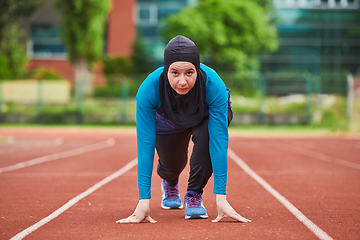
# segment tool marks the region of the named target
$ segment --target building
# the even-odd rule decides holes
[[[21,25],[25,32],[27,40],[27,52],[30,59],[28,66],[28,70],[33,70],[41,67],[49,69],[53,69],[69,80],[73,80],[74,76],[74,72],[72,67],[66,57],[66,49],[59,36],[59,28],[58,23],[61,17],[52,5],[52,0],[47,0],[46,6],[38,11],[38,12],[33,18],[23,21]],[[107,32],[105,42],[105,47],[104,51],[111,56],[118,56],[116,55],[129,56],[131,53],[131,46],[136,37],[136,19],[135,14],[136,0],[112,0],[107,23]],[[96,69],[96,71],[101,72],[101,69]]]
[[[338,72],[350,70],[354,74],[360,66],[360,0],[273,0],[274,7],[276,8],[278,18],[277,27],[279,35],[280,45],[278,51],[268,56],[262,57],[262,71],[305,70],[312,73],[327,72]]]
[[[360,65],[360,0],[272,0],[278,17],[277,25],[280,45],[277,52],[261,57],[261,72],[288,71],[307,71],[311,73],[318,73],[327,71],[336,72],[346,71],[357,72]],[[152,59],[154,66],[159,66],[162,62],[164,48],[166,44],[161,37],[161,20],[173,13],[177,13],[186,7],[195,5],[199,0],[112,0],[112,6],[108,20],[105,51],[112,56],[122,55],[128,57],[131,53],[131,44],[137,36],[143,40]],[[28,53],[31,58],[29,69],[34,69],[40,67],[52,68],[56,70],[67,78],[72,79],[73,75],[72,67],[66,59],[66,51],[58,36],[58,28],[57,23],[61,17],[51,6],[51,0],[48,0],[48,5],[38,13],[36,17],[25,24],[27,30],[29,42],[28,47]]]
[[[107,26],[106,45],[105,52],[111,56],[129,56],[131,53],[131,46],[137,35],[143,40],[151,56],[155,67],[162,62],[162,56],[165,45],[160,36],[161,20],[170,14],[179,12],[182,8],[196,4],[198,0],[112,0]],[[58,23],[61,17],[56,11],[52,5],[52,0],[47,0],[47,4],[32,18],[22,22],[22,27],[25,31],[28,44],[27,49],[28,55],[30,59],[28,66],[29,71],[42,67],[55,70],[67,79],[73,80],[74,76],[74,72],[72,67],[66,57],[66,49],[60,38]],[[101,73],[101,69],[97,68],[97,73]]]
[[[175,14],[181,11],[183,8],[196,5],[199,0],[137,0],[137,34],[145,43],[150,56],[152,56],[152,60],[154,67],[161,65],[163,61],[163,52],[166,45],[161,36],[161,20],[172,14]]]

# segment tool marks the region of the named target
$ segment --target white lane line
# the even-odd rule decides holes
[[[105,148],[113,146],[115,144],[115,140],[113,138],[109,138],[108,140],[89,145],[80,147],[75,149],[69,150],[62,152],[44,156],[23,162],[21,162],[17,164],[5,167],[0,168],[0,173],[5,172],[16,170],[22,168],[27,167],[46,162],[77,155],[102,149]]]
[[[86,197],[103,186],[104,185],[110,182],[128,171],[137,165],[137,158],[135,158],[127,164],[122,168],[105,178],[88,189],[84,192],[75,197],[69,201],[64,205],[49,215],[38,222],[19,233],[10,239],[11,240],[20,240],[47,223],[54,219],[74,205],[82,199]]]
[[[8,144],[10,145],[14,143],[15,142],[15,138],[12,136],[8,136]]]
[[[19,146],[15,146],[9,149],[9,148],[0,149],[0,155],[5,154],[17,153],[31,150],[38,149],[42,149],[46,148],[57,147],[63,144],[64,143],[64,139],[62,137],[58,137],[58,138],[51,140],[39,141],[37,140],[34,142],[23,144]],[[12,141],[11,145],[15,140],[14,137],[13,139],[9,141]],[[4,146],[7,146],[11,144],[8,144]]]
[[[15,138],[12,136],[10,136],[0,135],[0,139],[6,138],[4,139],[6,139],[6,143],[4,145],[0,145],[1,147],[10,145],[14,143],[15,142]]]
[[[360,164],[359,164],[345,160],[338,158],[331,157],[321,153],[301,147],[295,146],[289,144],[276,142],[275,144],[274,142],[270,145],[266,145],[280,150],[299,154],[318,159],[323,161],[332,163],[352,168],[356,169],[360,169]]]
[[[54,146],[56,147],[62,145],[64,143],[64,139],[61,137],[57,138],[56,138],[54,142],[55,142]]]
[[[316,225],[310,220],[290,202],[277,191],[269,184],[254,171],[239,157],[230,149],[228,151],[228,156],[231,158],[249,175],[263,187],[281,203],[301,222],[312,232],[320,239],[323,240],[332,240],[332,238],[325,232]]]

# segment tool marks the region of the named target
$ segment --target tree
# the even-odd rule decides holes
[[[197,45],[204,62],[208,62],[217,70],[223,70],[241,72],[246,70],[258,68],[259,63],[258,56],[267,52],[276,50],[278,45],[276,28],[271,25],[267,14],[269,10],[269,0],[201,0],[196,6],[184,9],[178,14],[169,16],[164,23],[163,34],[167,41],[177,35],[183,35],[188,37],[194,41]]]
[[[140,38],[136,38],[134,42],[133,41],[132,50],[131,60],[133,67],[133,72],[136,73],[147,73],[151,71],[151,66],[150,57],[147,53],[144,43],[142,42]]]
[[[23,32],[19,30],[19,22],[21,18],[29,18],[46,2],[43,0],[0,0],[0,58],[2,59],[0,65],[1,70],[0,78],[19,78],[23,76],[25,71],[25,66],[27,61],[26,48],[26,44],[19,39],[23,36]]]
[[[55,6],[62,15],[62,18],[60,22],[60,35],[65,44],[68,56],[68,58],[73,65],[75,70],[75,79],[77,87],[82,86],[87,94],[91,92],[91,71],[93,63],[102,59],[104,51],[104,40],[106,21],[110,5],[109,0],[73,0],[71,1],[55,0]]]

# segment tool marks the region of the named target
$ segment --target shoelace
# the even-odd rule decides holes
[[[173,186],[171,186],[166,184],[165,186],[166,190],[166,194],[168,199],[173,199],[177,198],[178,193],[178,189],[177,186],[179,185]]]
[[[189,196],[186,196],[189,207],[200,207],[201,198],[201,194],[197,194],[191,197]]]

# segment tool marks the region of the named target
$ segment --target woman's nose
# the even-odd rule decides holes
[[[186,81],[187,82],[185,77],[182,73],[179,77],[179,80],[178,84],[184,86],[182,85],[186,85]]]

